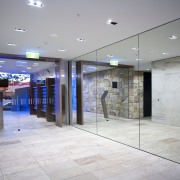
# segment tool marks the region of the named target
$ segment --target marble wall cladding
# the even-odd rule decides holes
[[[179,112],[180,110],[180,57],[175,57],[177,58],[172,58],[164,60],[160,60],[152,63],[152,121],[158,123],[159,123],[176,126],[180,126]]]
[[[133,68],[115,68],[113,69],[105,70],[93,73],[84,74],[83,87],[83,98],[84,111],[89,112],[99,113],[103,114],[102,106],[101,101],[101,97],[104,91],[108,89],[108,94],[106,97],[106,102],[109,115],[128,118],[139,118],[139,93],[140,95],[140,116],[143,117],[143,73],[139,72],[135,72]],[[112,82],[117,82],[117,88],[112,88]],[[138,86],[138,81],[140,83]]]

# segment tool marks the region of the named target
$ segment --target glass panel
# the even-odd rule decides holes
[[[76,80],[76,88],[78,89],[77,96],[79,95],[79,97],[77,97],[77,113],[79,112],[78,107],[80,111],[80,108],[82,111],[82,120],[80,116],[77,117],[76,122],[74,122],[74,126],[85,130],[93,133],[97,133],[96,114],[96,87],[96,52],[93,52],[76,59],[76,75],[78,80],[78,84]],[[82,104],[80,102],[82,97]],[[82,105],[82,110],[81,108],[81,104]],[[83,61],[88,61],[86,62]]]
[[[143,77],[144,85],[144,104],[143,106],[144,110],[143,117],[140,121],[141,123],[140,145],[141,149],[169,159],[180,163],[180,120],[179,116],[180,106],[180,31],[180,19],[171,23],[165,25],[139,35],[140,52],[140,56],[141,60],[139,66],[139,70],[144,72],[144,79]]]
[[[134,147],[139,148],[139,115],[138,80],[139,72],[137,71],[138,63],[137,58],[138,60],[138,36],[136,36],[131,38],[109,46],[101,49],[97,51],[97,62],[99,65],[101,61],[105,66],[98,66],[97,70],[97,114],[98,130],[98,134],[108,138]],[[114,63],[118,62],[119,66],[113,66],[109,63]],[[98,69],[99,67],[103,67],[104,68]]]

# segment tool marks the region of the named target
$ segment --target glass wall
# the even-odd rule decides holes
[[[73,114],[73,125],[84,130],[100,135],[107,138],[157,155],[180,163],[180,121],[178,112],[180,108],[180,35],[179,31],[180,27],[180,19],[151,30],[121,41],[88,54],[73,60],[75,70],[72,75],[73,99],[73,107],[75,107]]]
[[[140,148],[144,150],[172,160],[180,163],[180,118],[179,114],[180,108],[180,44],[180,20],[178,20],[173,22],[157,28],[139,35],[139,50],[142,61],[140,61],[139,66],[139,70],[144,72],[144,98],[145,96],[144,106],[145,114],[141,119]]]

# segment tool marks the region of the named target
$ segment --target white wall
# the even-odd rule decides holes
[[[180,109],[180,57],[176,57],[178,58],[172,58],[164,60],[157,61],[152,63],[152,121],[158,123],[159,123],[176,126],[180,126],[180,115],[179,117]]]

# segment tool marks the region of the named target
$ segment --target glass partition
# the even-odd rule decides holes
[[[73,114],[74,120],[73,124],[77,127],[113,140],[171,160],[180,163],[180,121],[178,113],[180,109],[180,31],[180,20],[174,21],[132,37],[102,48],[78,58],[74,59],[74,63],[76,67],[76,80],[73,85],[73,101],[77,103],[75,112],[77,116]]]
[[[93,52],[81,57],[78,59],[76,59],[76,78],[78,79],[76,82],[76,90],[77,96],[76,105],[77,111],[76,109],[76,117],[78,118],[75,118],[75,114],[74,113],[74,118],[73,125],[77,127],[93,133],[97,133],[96,112],[96,96],[97,92],[96,79],[96,52]],[[79,100],[78,98],[79,95]]]
[[[97,110],[98,134],[108,138],[134,147],[139,148],[139,113],[138,84],[138,72],[136,68],[139,62],[135,59],[138,59],[138,36],[134,37],[101,49],[97,51],[97,63],[102,62],[106,64],[105,69],[97,72],[97,96],[103,98],[102,102],[98,101],[99,107]],[[113,62],[117,62],[118,66],[109,65],[111,63],[115,63]],[[107,106],[107,110],[103,111],[103,106]],[[103,93],[107,93],[106,97],[103,97]]]
[[[139,65],[139,70],[144,72],[144,118],[141,118],[140,145],[141,149],[166,158],[176,161],[180,163],[180,119],[179,115],[180,107],[180,30],[180,20],[178,20],[139,35],[139,44],[140,55],[142,60]]]

